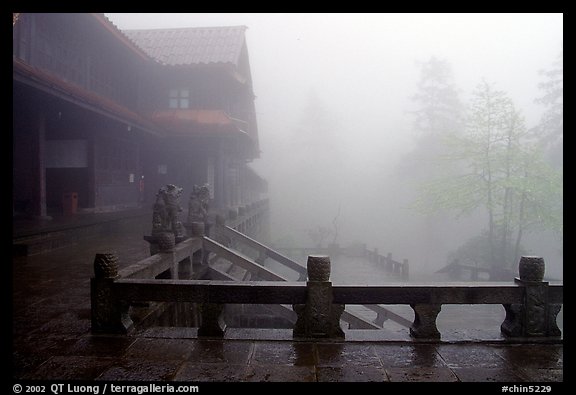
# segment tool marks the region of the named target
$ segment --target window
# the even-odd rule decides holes
[[[190,93],[189,89],[170,89],[169,94],[169,108],[179,108],[183,109],[185,108],[189,108],[190,104]]]

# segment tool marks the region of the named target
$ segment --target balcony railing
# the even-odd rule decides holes
[[[555,321],[563,302],[563,285],[542,281],[544,263],[542,258],[523,257],[519,264],[519,277],[508,283],[486,283],[396,284],[373,286],[333,286],[329,279],[330,260],[328,256],[308,256],[307,282],[280,281],[279,276],[263,268],[259,274],[266,281],[236,281],[188,280],[193,272],[207,262],[200,257],[204,250],[226,255],[214,241],[198,233],[192,237],[119,271],[117,260],[112,254],[98,254],[95,260],[95,275],[91,280],[92,332],[128,333],[135,329],[128,312],[131,303],[145,301],[168,302],[194,302],[200,305],[201,322],[198,331],[198,336],[222,337],[226,331],[221,312],[225,304],[272,304],[291,305],[298,317],[293,330],[294,337],[344,338],[340,323],[345,305],[355,304],[362,305],[409,304],[414,311],[414,319],[410,326],[410,335],[417,339],[439,339],[441,335],[436,325],[436,319],[443,304],[502,304],[506,311],[506,317],[500,328],[503,335],[516,338],[554,338],[562,335]],[[160,274],[167,271],[171,272],[170,279],[154,279]]]

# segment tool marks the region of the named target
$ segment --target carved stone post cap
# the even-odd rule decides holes
[[[330,257],[326,255],[308,255],[307,266],[308,277],[309,281],[329,281],[330,277],[331,266]]]
[[[113,252],[111,253],[99,253],[95,254],[94,265],[94,272],[96,278],[116,278],[118,275],[118,267],[119,269],[118,260],[118,256]]]
[[[164,252],[168,252],[173,251],[176,242],[175,237],[175,235],[171,232],[162,232],[158,234],[157,235],[157,243],[160,250],[160,251]]]
[[[519,263],[519,272],[520,280],[524,281],[539,282],[543,280],[545,269],[545,263],[543,257],[533,256],[521,256]]]

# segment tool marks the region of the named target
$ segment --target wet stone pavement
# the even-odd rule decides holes
[[[431,343],[399,340],[381,341],[360,341],[351,332],[347,342],[291,341],[291,330],[229,329],[224,340],[197,339],[196,328],[167,328],[155,327],[137,331],[134,335],[92,335],[90,331],[90,282],[94,253],[116,251],[123,267],[148,256],[148,244],[141,239],[146,229],[143,224],[130,232],[114,233],[66,248],[31,257],[13,257],[13,330],[12,375],[14,379],[73,380],[107,380],[228,382],[232,381],[377,382],[558,382],[563,380],[563,344],[515,344],[500,342],[443,342]]]

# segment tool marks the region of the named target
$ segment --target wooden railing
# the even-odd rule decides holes
[[[440,334],[436,326],[436,318],[443,304],[502,304],[506,311],[506,317],[500,328],[504,335],[517,338],[536,337],[558,337],[562,334],[556,324],[556,317],[563,303],[563,285],[543,282],[541,277],[529,275],[520,261],[520,277],[509,283],[476,283],[472,284],[450,283],[435,285],[400,284],[381,286],[332,286],[326,273],[317,274],[325,269],[321,266],[309,273],[307,283],[282,281],[255,281],[245,282],[239,281],[189,280],[178,279],[178,273],[187,271],[182,266],[190,265],[192,256],[205,248],[226,255],[226,248],[206,238],[195,237],[185,240],[168,251],[164,251],[119,271],[115,256],[108,254],[99,254],[95,260],[95,275],[91,280],[92,332],[117,333],[130,333],[134,328],[129,313],[129,304],[140,301],[175,302],[194,302],[200,304],[201,322],[197,336],[223,336],[225,329],[221,315],[224,304],[277,304],[292,305],[298,316],[294,329],[294,337],[342,337],[345,333],[339,328],[345,304],[375,305],[384,304],[409,304],[414,311],[414,320],[410,326],[410,333],[414,338],[439,339]],[[329,257],[309,257],[308,269],[326,261]],[[154,279],[161,273],[170,270],[171,279]],[[259,275],[274,277],[267,270],[259,265]],[[538,261],[538,258],[523,257],[524,261]]]

